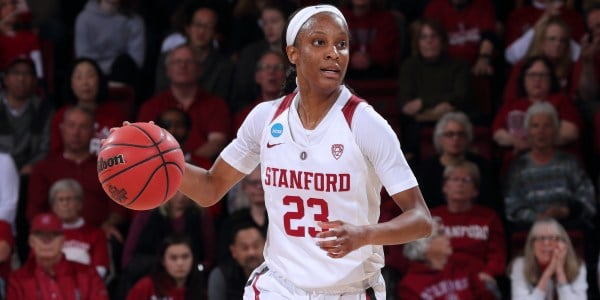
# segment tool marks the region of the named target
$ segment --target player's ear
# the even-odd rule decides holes
[[[298,50],[295,46],[291,45],[288,45],[286,48],[286,52],[288,59],[289,60],[291,64],[296,65],[296,63],[298,59]]]

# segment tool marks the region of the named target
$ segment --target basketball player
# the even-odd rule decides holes
[[[384,263],[382,245],[405,243],[429,235],[432,227],[431,218],[414,176],[403,155],[397,138],[388,124],[370,105],[354,96],[342,83],[349,61],[349,32],[345,19],[337,8],[327,5],[305,7],[290,18],[286,28],[283,46],[288,59],[296,69],[295,81],[299,87],[292,93],[276,100],[261,103],[251,112],[238,131],[237,138],[225,148],[209,171],[188,164],[180,190],[203,206],[210,206],[219,201],[233,185],[260,164],[269,223],[267,240],[264,251],[265,263],[254,271],[245,289],[244,299],[385,299],[385,286],[380,270]],[[382,184],[404,212],[387,223],[378,223],[380,199],[379,195]]]

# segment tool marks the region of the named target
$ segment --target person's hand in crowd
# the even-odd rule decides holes
[[[494,284],[494,285],[496,284],[496,280],[490,275],[484,272],[480,272],[479,274],[478,272],[478,276],[481,281],[485,283]]]
[[[33,168],[32,165],[28,164],[29,165],[25,165],[19,170],[19,174],[22,175],[29,175],[31,172]]]
[[[356,51],[351,55],[350,62],[350,68],[358,70],[364,70],[369,68],[371,64],[370,59],[370,58],[367,52],[360,51]]]
[[[489,57],[482,56],[478,57],[472,69],[473,74],[476,76],[490,76],[494,74],[494,70],[492,65],[491,62],[491,58]]]
[[[526,150],[530,148],[529,140],[526,136],[513,134],[512,136],[514,151],[516,152],[520,152]]]
[[[449,103],[444,101],[436,105],[433,109],[433,113],[439,117],[443,116],[445,114],[454,110],[454,107]]]
[[[123,236],[122,235],[116,227],[108,222],[104,222],[101,226],[101,228],[105,233],[108,240],[112,239],[113,238],[119,242],[123,242],[124,240]]]
[[[550,207],[543,212],[540,216],[542,218],[546,218],[563,219],[568,217],[570,212],[568,207],[566,206],[553,206],[555,207]]]
[[[422,109],[423,105],[422,101],[419,97],[415,99],[411,100],[404,104],[402,108],[403,113],[409,116],[413,116],[415,115]]]

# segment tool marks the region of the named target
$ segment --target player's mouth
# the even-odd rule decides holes
[[[326,76],[324,77],[333,78],[339,78],[341,72],[339,67],[335,66],[331,66],[329,67],[325,67],[320,69],[320,71]]]

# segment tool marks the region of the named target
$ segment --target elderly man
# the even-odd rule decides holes
[[[36,216],[33,220],[29,237],[29,243],[32,253],[22,267],[9,276],[7,291],[7,299],[16,300],[39,299],[88,300],[109,300],[107,291],[100,277],[93,267],[66,260],[62,253],[62,249],[64,241],[64,234],[61,221],[55,214],[45,213]]]

